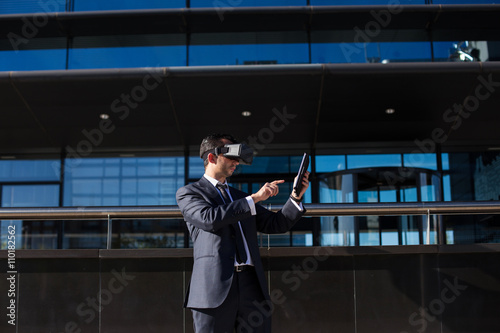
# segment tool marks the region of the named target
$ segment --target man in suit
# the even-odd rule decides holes
[[[268,233],[285,233],[298,221],[305,211],[300,202],[309,184],[307,171],[302,181],[303,187],[299,194],[294,192],[279,212],[272,212],[256,204],[278,194],[278,186],[285,180],[276,180],[265,184],[255,193],[249,195],[234,188],[223,188],[227,183],[227,178],[231,176],[240,162],[239,158],[229,157],[215,153],[217,148],[236,142],[232,136],[217,133],[204,138],[200,147],[200,157],[204,160],[205,174],[199,181],[182,187],[177,191],[176,198],[192,238],[194,250],[194,261],[191,281],[184,306],[192,310],[195,333],[223,333],[242,332],[267,333],[271,331],[270,308],[271,304],[257,240],[257,231]],[[263,311],[263,304],[267,305],[267,310]]]

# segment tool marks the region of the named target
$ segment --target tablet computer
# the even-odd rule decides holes
[[[302,188],[302,181],[301,181],[304,175],[308,168],[309,164],[309,155],[306,153],[304,153],[296,179],[295,180],[293,188],[295,190],[296,194],[299,194]]]

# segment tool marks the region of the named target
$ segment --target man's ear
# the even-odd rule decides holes
[[[213,163],[216,164],[217,158],[215,154],[209,153],[209,154],[207,158],[209,162],[209,163]]]

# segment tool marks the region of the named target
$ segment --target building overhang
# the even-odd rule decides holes
[[[495,149],[500,146],[498,131],[500,96],[500,62],[451,63],[332,64],[178,67],[164,67],[125,69],[36,71],[0,73],[0,93],[2,104],[0,115],[0,154],[20,154],[34,152],[77,151],[82,157],[96,152],[155,151],[164,152],[198,146],[202,137],[211,132],[228,132],[257,146],[263,153],[266,148],[301,149],[366,145],[373,142],[408,143],[423,152],[435,151],[437,143],[445,148],[460,145]],[[386,109],[395,109],[394,114],[387,114]],[[249,111],[252,115],[244,116],[243,111]]]

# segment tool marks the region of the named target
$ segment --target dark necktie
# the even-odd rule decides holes
[[[236,258],[238,263],[243,264],[247,262],[247,257],[243,241],[243,236],[238,223],[232,225],[236,243]],[[219,182],[216,187],[218,188],[222,196],[225,203],[229,203],[232,202],[226,190],[228,186]]]

